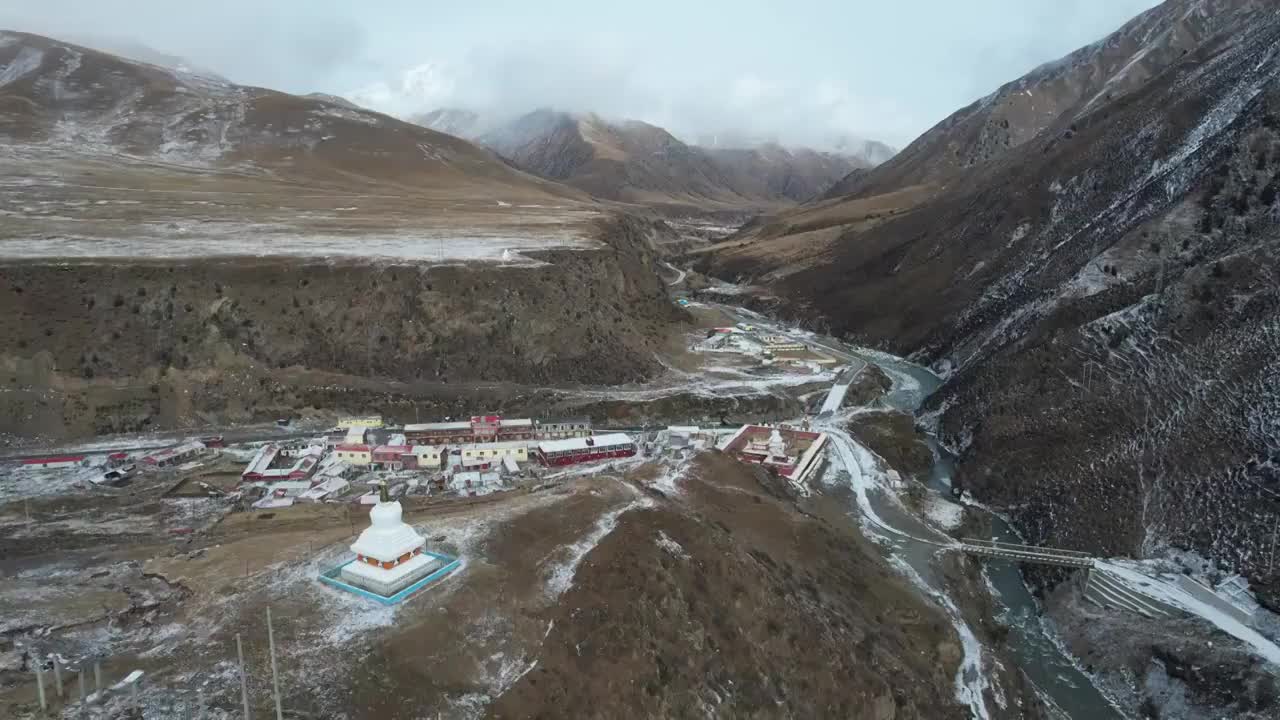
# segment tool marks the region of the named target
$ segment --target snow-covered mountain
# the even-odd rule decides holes
[[[440,108],[430,112],[413,114],[405,118],[410,122],[441,132],[474,141],[478,140],[485,135],[501,128],[515,118],[457,108]]]
[[[385,113],[446,133],[472,140],[510,124],[528,112],[503,109],[500,103],[489,102],[478,105],[457,105],[459,96],[468,95],[470,79],[464,69],[442,63],[430,62],[415,66],[387,80],[381,80],[346,93],[342,96],[359,106]],[[872,167],[885,162],[898,151],[879,141],[847,133],[833,132],[817,136],[810,142],[799,144],[786,142],[777,135],[745,132],[727,127],[723,130],[685,133],[669,126],[665,130],[686,144],[710,150],[753,150],[769,146],[781,146],[844,156],[853,160],[856,167]],[[578,115],[592,115],[596,108],[557,108]]]
[[[127,59],[161,67],[188,75],[192,75],[223,83],[231,83],[228,79],[183,57],[163,52],[132,39],[106,35],[86,34],[67,37],[70,42]]]
[[[756,206],[814,198],[854,169],[871,165],[858,157],[803,148],[785,148],[775,143],[749,144],[745,138],[710,147],[688,145],[664,129],[635,120],[611,121],[597,115],[539,110],[508,120],[463,109],[444,108],[412,118],[424,126],[478,142],[531,173],[567,183],[603,198],[650,204],[725,204],[735,206]]]
[[[852,158],[858,162],[859,166],[873,167],[888,161],[897,153],[896,149],[882,142],[848,134],[841,133],[827,135],[812,143],[798,148],[841,155]],[[696,145],[707,149],[746,150],[775,146],[795,147],[782,142],[774,135],[760,135],[730,131],[711,133],[702,133],[697,136]]]

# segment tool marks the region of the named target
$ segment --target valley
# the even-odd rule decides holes
[[[1276,515],[1273,328],[1276,320],[1275,173],[1276,17],[1257,2],[1163,3],[1103,40],[1005,87],[940,124],[893,160],[827,199],[755,224],[695,259],[703,272],[759,284],[756,296],[788,317],[821,316],[835,333],[928,362],[948,379],[929,407],[944,443],[960,456],[956,484],[1009,511],[1020,532],[1036,543],[1147,557],[1181,548],[1219,559],[1225,571],[1246,574],[1260,602],[1276,609],[1270,541]],[[1052,97],[1051,111],[1026,124],[1002,115],[1022,101],[1017,94]],[[1007,129],[1019,136],[992,149],[954,150],[957,145]]]
[[[660,127],[634,120],[612,121],[597,115],[538,110],[505,121],[458,109],[444,108],[411,118],[414,123],[476,141],[533,174],[578,188],[596,197],[657,210],[668,215],[730,215],[746,219],[759,212],[772,211],[819,196],[854,171],[878,164],[884,151],[840,153],[762,143],[740,147],[703,147],[684,143]]]
[[[393,117],[367,108],[377,94],[287,93],[240,83],[169,54],[119,43],[133,59],[43,36],[0,29],[0,553],[0,715],[7,717],[583,717],[1126,718],[1263,720],[1280,714],[1280,232],[1280,13],[1262,0],[1165,0],[1105,36],[1010,80],[937,123],[900,151],[856,138],[817,150],[743,132],[675,134],[649,121],[512,100]],[[746,73],[720,113],[759,105],[784,87]],[[848,112],[838,84],[815,75],[807,89]],[[469,97],[423,68],[424,94]],[[793,109],[792,122],[831,125]]]

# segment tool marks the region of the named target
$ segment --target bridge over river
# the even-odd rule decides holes
[[[1093,557],[1083,552],[1035,546],[969,538],[965,538],[961,543],[959,549],[966,553],[977,556],[1001,559],[1020,563],[1050,565],[1078,568],[1092,568],[1095,561]]]

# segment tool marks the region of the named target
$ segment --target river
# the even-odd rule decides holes
[[[1063,717],[1081,720],[1124,720],[1125,716],[1106,698],[1057,641],[1053,632],[1043,624],[1039,603],[1027,587],[1016,564],[985,559],[983,571],[1002,622],[1010,629],[1007,642],[1013,656],[1043,699]],[[966,648],[966,657],[957,680],[958,698],[969,705],[975,718],[988,715],[981,694],[987,683],[976,657],[975,639],[951,599],[934,561],[942,546],[953,542],[883,492],[869,488],[866,497],[875,531],[894,548],[893,556],[950,615]],[[861,360],[879,367],[893,382],[884,402],[892,408],[915,416],[928,398],[942,386],[942,379],[927,369],[890,354],[849,345],[835,339],[781,324],[751,310],[727,305],[715,304],[731,316],[783,334],[802,334],[806,341],[851,363]],[[956,503],[950,492],[955,458],[929,433],[925,438],[934,453],[934,462],[926,484],[948,502]],[[989,514],[993,535],[999,541],[1022,542],[1010,526],[999,515]]]
[[[1069,718],[1084,720],[1120,720],[1125,717],[1096,687],[1088,676],[1081,671],[1042,622],[1039,604],[1024,582],[1017,566],[1010,562],[985,560],[984,570],[1000,613],[1000,620],[1010,628],[1008,644],[1020,666],[1044,698]],[[942,385],[942,380],[926,369],[894,357],[849,347],[850,353],[878,366],[892,379],[893,386],[886,399],[889,405],[901,411],[915,414],[927,398]],[[936,589],[942,586],[932,566],[937,547],[903,538],[895,538],[901,558]],[[934,452],[935,459],[927,484],[949,502],[954,502],[950,492],[954,458],[931,434],[926,438]],[[995,539],[1008,542],[1022,542],[1011,527],[999,516],[990,514]],[[905,514],[886,498],[872,499],[877,513],[895,523]],[[910,518],[915,527],[908,526],[912,535],[924,524]]]

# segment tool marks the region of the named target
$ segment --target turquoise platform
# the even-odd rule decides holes
[[[444,562],[443,566],[392,596],[382,596],[342,581],[340,577],[341,570],[356,559],[349,560],[322,573],[319,577],[319,581],[331,586],[375,601],[384,605],[398,604],[420,590],[452,573],[461,564],[459,559],[449,556],[424,550],[423,553]]]

